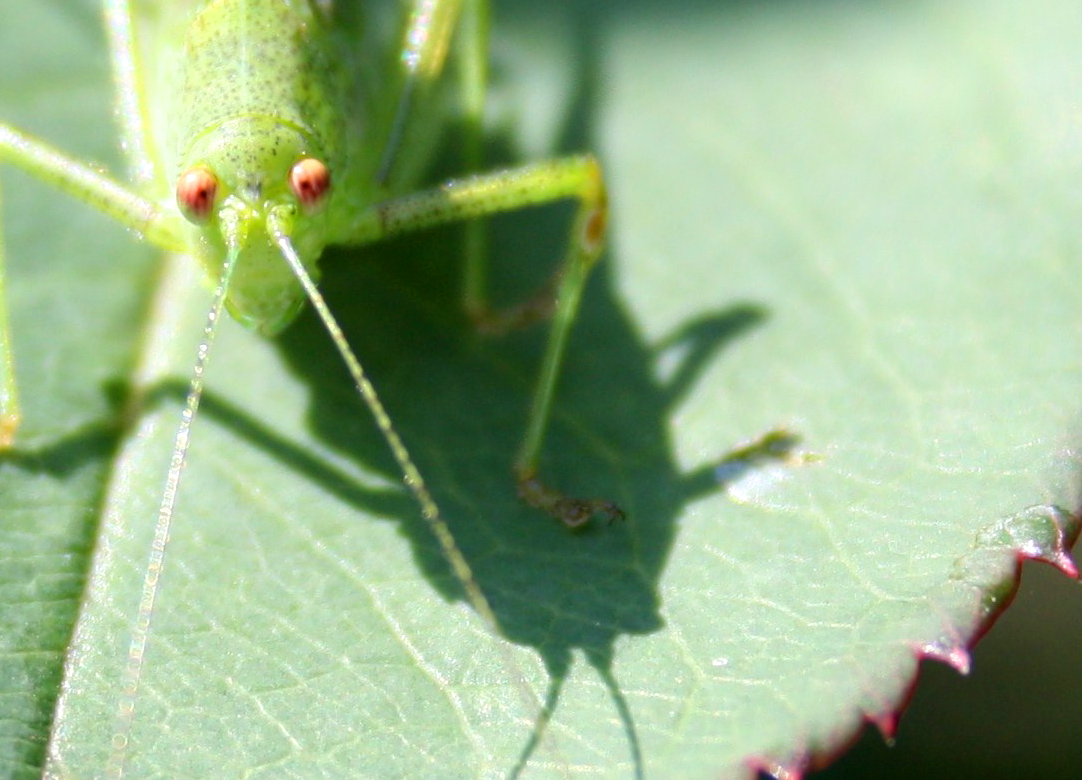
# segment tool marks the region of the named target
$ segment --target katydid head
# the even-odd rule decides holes
[[[282,254],[281,238],[291,242],[308,273],[317,276],[316,262],[327,242],[327,204],[331,196],[331,171],[322,160],[322,152],[304,131],[268,117],[243,116],[224,123],[196,139],[184,156],[176,188],[177,207],[193,228],[193,253],[202,258],[212,282],[218,280],[223,259],[230,250],[237,254],[236,267],[225,302],[232,315],[242,323],[267,334],[275,334],[291,322],[304,305],[305,295]]]

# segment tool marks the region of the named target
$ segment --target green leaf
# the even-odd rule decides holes
[[[864,716],[888,718],[906,694],[922,653],[965,661],[965,649],[1011,596],[1019,556],[1044,557],[1070,568],[1062,546],[1078,532],[1077,422],[1082,394],[1079,188],[1079,17],[1070,2],[1020,3],[598,3],[497,8],[490,157],[509,162],[587,148],[602,155],[612,192],[612,249],[591,282],[569,352],[542,465],[550,480],[571,492],[615,499],[629,519],[574,535],[516,501],[510,474],[545,333],[542,326],[492,342],[473,335],[458,310],[459,232],[449,230],[326,258],[323,286],[501,622],[497,638],[468,607],[327,340],[310,313],[273,343],[226,322],[216,345],[171,536],[126,749],[112,749],[125,665],[173,437],[208,298],[186,262],[162,263],[123,230],[23,175],[3,169],[3,221],[17,366],[26,418],[16,449],[0,459],[0,777],[98,777],[121,755],[127,778],[282,777],[743,777],[751,766],[783,768],[844,745]],[[109,109],[107,60],[93,2],[5,8],[0,63],[0,116],[80,156],[119,168]],[[492,252],[497,299],[512,302],[544,280],[561,248],[567,211],[549,208],[495,221]]]

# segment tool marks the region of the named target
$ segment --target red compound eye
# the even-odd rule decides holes
[[[305,158],[296,163],[292,168],[289,175],[289,181],[291,190],[305,209],[312,209],[321,205],[330,187],[330,171],[322,162],[314,158]]]
[[[218,184],[217,177],[205,167],[199,166],[190,169],[181,176],[178,182],[176,193],[177,204],[185,218],[194,223],[199,224],[205,223],[209,218],[214,205]]]

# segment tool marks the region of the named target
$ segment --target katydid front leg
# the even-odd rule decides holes
[[[587,155],[554,160],[446,182],[439,187],[379,203],[361,212],[345,240],[358,245],[440,224],[480,218],[507,211],[571,198],[580,202],[571,230],[567,254],[559,270],[553,322],[527,422],[526,432],[514,465],[519,494],[529,504],[547,512],[570,527],[578,527],[600,513],[611,521],[624,516],[616,504],[608,500],[571,498],[546,485],[538,476],[538,464],[565,348],[589,273],[600,256],[607,219],[607,200],[600,166],[594,157]]]
[[[184,251],[179,218],[112,179],[35,139],[0,122],[0,163],[10,163],[97,209],[166,251]],[[11,332],[8,317],[2,239],[0,235],[0,450],[12,446],[21,417],[15,378]]]

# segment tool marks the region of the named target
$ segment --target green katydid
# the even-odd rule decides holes
[[[427,160],[435,133],[418,129],[439,117],[433,98],[452,43],[463,64],[465,113],[478,129],[485,76],[485,32],[488,12],[486,0],[414,0],[399,53],[403,71],[378,88],[366,89],[366,54],[349,48],[356,40],[354,4],[309,0],[232,0],[165,4],[167,22],[188,30],[175,36],[174,67],[147,67],[135,33],[133,0],[106,0],[105,5],[117,83],[121,136],[134,183],[122,184],[0,123],[0,157],[99,209],[164,250],[189,254],[201,263],[214,295],[166,481],[125,677],[115,771],[123,770],[125,718],[131,718],[164,552],[210,347],[223,307],[245,325],[271,335],[286,327],[307,300],[317,311],[404,474],[406,482],[475,609],[491,623],[495,620],[411,459],[314,282],[322,248],[334,244],[362,245],[404,232],[562,199],[578,201],[567,256],[557,276],[552,327],[523,441],[514,467],[522,499],[574,527],[598,514],[617,517],[620,511],[608,501],[570,499],[541,483],[536,471],[561,359],[588,272],[600,255],[606,215],[604,187],[598,163],[590,156],[566,158],[454,180],[433,189],[414,190],[417,172]],[[15,438],[19,411],[0,285],[0,447]],[[483,257],[471,250],[466,258],[465,305],[479,322],[503,324],[485,305]],[[167,108],[168,132],[145,98],[151,85],[144,73],[170,75],[175,96]],[[464,19],[473,36],[461,42],[452,37]],[[478,144],[466,153],[476,161]]]

